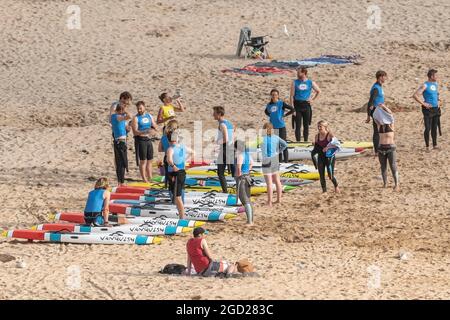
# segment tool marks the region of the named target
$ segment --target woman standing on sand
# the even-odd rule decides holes
[[[378,156],[381,167],[381,171],[383,182],[383,187],[387,188],[387,163],[388,161],[394,180],[394,190],[399,192],[399,181],[396,160],[396,147],[394,139],[394,118],[391,110],[383,104],[378,106],[378,107],[373,116],[374,122],[376,123],[379,135],[379,141]]]
[[[336,193],[340,193],[337,180],[334,175],[335,168],[335,152],[338,150],[329,143],[335,138],[333,134],[330,130],[327,121],[322,120],[317,123],[318,129],[318,133],[315,137],[314,148],[311,154],[314,165],[318,169],[320,177],[320,181],[323,192],[327,192],[325,174],[325,167],[329,178],[332,182],[334,186]],[[317,163],[315,157],[316,153],[318,156]]]
[[[263,127],[266,131],[266,133],[263,137],[263,140],[261,145],[262,155],[262,169],[265,180],[267,187],[267,191],[268,199],[267,203],[270,208],[274,202],[272,202],[273,196],[273,184],[276,184],[277,200],[275,203],[281,203],[282,188],[279,171],[280,164],[278,156],[280,154],[287,149],[287,143],[277,135],[273,134],[273,127],[271,123],[265,123]]]
[[[175,105],[172,104],[173,98],[169,96],[169,95],[166,91],[159,96],[159,98],[163,103],[159,110],[157,118],[157,124],[164,124],[163,131],[164,131],[165,124],[170,120],[175,118],[175,111],[183,112],[186,110],[185,106],[181,100],[178,96],[175,101]]]

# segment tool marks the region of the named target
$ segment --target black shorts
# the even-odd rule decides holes
[[[85,225],[94,226],[103,226],[104,224],[104,220],[102,214],[102,212],[86,212],[84,213]]]
[[[169,175],[169,189],[174,196],[177,197],[181,197],[184,189],[186,174],[185,170],[180,170],[176,172],[170,172]]]
[[[136,151],[140,161],[148,160],[152,160],[153,158],[153,146],[152,142],[149,138],[141,137],[137,137],[136,140]]]

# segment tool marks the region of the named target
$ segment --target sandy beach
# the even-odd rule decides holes
[[[48,1],[4,0],[0,2],[0,91],[2,95],[2,111],[0,115],[0,195],[2,202],[0,213],[0,229],[26,228],[48,221],[48,214],[58,211],[82,211],[89,191],[98,177],[105,176],[116,182],[108,109],[122,91],[130,91],[134,101],[146,100],[149,112],[156,116],[160,103],[158,95],[165,90],[181,89],[188,109],[177,117],[184,128],[192,129],[194,121],[200,120],[204,130],[217,128],[211,112],[213,106],[224,105],[228,117],[237,127],[259,129],[266,118],[263,111],[272,88],[278,88],[282,99],[287,99],[294,75],[254,76],[221,72],[224,68],[241,67],[256,61],[239,59],[234,56],[240,28],[249,25],[255,34],[269,35],[269,52],[275,60],[303,59],[328,54],[361,56],[359,64],[342,66],[328,65],[309,68],[309,76],[321,86],[322,93],[314,105],[313,123],[326,118],[338,139],[371,141],[373,125],[364,123],[365,112],[355,112],[367,102],[376,70],[383,69],[389,74],[385,89],[388,105],[396,109],[396,139],[401,192],[392,192],[392,178],[389,171],[389,188],[383,190],[378,159],[368,152],[358,157],[337,162],[337,175],[342,194],[322,193],[318,182],[285,194],[281,204],[270,209],[265,206],[265,194],[256,199],[255,227],[247,228],[243,217],[220,223],[208,223],[208,243],[214,255],[233,261],[246,257],[253,262],[260,276],[236,279],[194,278],[161,275],[157,272],[167,263],[186,263],[185,244],[190,234],[166,237],[161,245],[143,246],[52,244],[0,239],[0,254],[14,256],[16,260],[0,262],[0,299],[425,299],[450,299],[450,168],[446,162],[450,156],[449,137],[450,113],[446,110],[450,99],[450,4],[437,0],[377,1],[381,14],[381,29],[369,29],[367,25],[369,1],[287,1],[225,1],[189,0],[183,1],[79,0],[81,29],[67,28],[69,2],[60,0]],[[442,107],[442,136],[438,137],[441,151],[424,152],[422,112],[411,97],[432,67],[438,70]],[[128,178],[139,179],[133,151],[129,149],[130,169]],[[16,267],[17,258],[23,260],[25,268]],[[288,137],[294,140],[294,131],[288,126]],[[82,281],[74,286],[73,277]],[[285,24],[290,36],[282,32]]]

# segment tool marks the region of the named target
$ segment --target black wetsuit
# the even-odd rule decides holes
[[[329,144],[328,137],[328,133],[324,140],[319,140],[319,135],[316,140],[313,151],[311,153],[312,159],[315,166],[319,172],[320,177],[320,181],[323,192],[327,191],[325,175],[325,169],[327,170],[328,176],[332,182],[335,188],[338,187],[338,183],[334,175],[335,159],[335,155],[330,158],[326,157],[325,152],[322,150]],[[316,153],[318,157],[317,162],[315,157]]]
[[[375,98],[378,94],[378,90],[379,89],[375,88],[371,91],[371,93],[368,104],[367,105],[367,114],[372,118],[373,130],[373,140],[374,152],[376,153],[378,149],[379,141],[379,134],[377,125],[373,118],[373,114],[375,110],[374,103]],[[372,110],[369,108],[373,107],[373,109]]]
[[[378,154],[379,160],[381,167],[381,171],[383,182],[385,187],[387,183],[387,161],[389,163],[394,180],[396,187],[398,183],[398,173],[396,161],[396,146],[393,144],[380,144],[378,150]],[[393,132],[392,128],[387,124],[380,126],[379,133],[384,133]]]

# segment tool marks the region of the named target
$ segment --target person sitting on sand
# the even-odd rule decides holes
[[[337,181],[334,174],[335,168],[335,158],[333,150],[329,145],[330,142],[334,137],[333,133],[330,131],[329,126],[327,122],[322,120],[317,123],[318,129],[318,133],[315,137],[314,148],[311,154],[312,159],[315,166],[318,169],[320,177],[320,181],[323,192],[327,192],[326,182],[325,175],[325,167],[327,171],[329,179],[331,180],[334,186],[336,194],[340,192]],[[315,157],[316,153],[318,156],[317,162]]]
[[[159,96],[159,98],[163,103],[159,110],[157,118],[157,123],[160,124],[164,124],[164,125],[170,120],[174,119],[175,117],[175,111],[179,112],[183,112],[187,109],[186,108],[182,101],[180,97],[178,97],[175,101],[175,105],[172,104],[173,100],[173,99],[166,91]],[[163,130],[164,132],[164,127]]]
[[[85,208],[84,213],[85,224],[89,225],[98,226],[105,226],[109,225],[109,208],[110,196],[108,179],[103,177],[97,180],[95,184],[94,189],[89,192]]]
[[[168,137],[169,134],[179,128],[177,120],[173,119],[171,119],[164,128],[162,137],[158,145],[158,152],[164,152],[163,164],[165,179],[164,178],[165,183],[165,187],[167,187],[168,179],[169,179],[168,170],[167,155],[167,151],[170,146],[170,143]]]
[[[169,188],[174,202],[177,208],[180,219],[185,219],[184,205],[182,199],[184,190],[186,175],[185,167],[187,158],[193,154],[192,150],[180,142],[179,132],[176,130],[167,135],[170,145],[166,152],[167,156],[169,182]]]
[[[126,91],[125,91],[121,93],[119,97],[119,101],[116,101],[111,104],[110,109],[109,115],[110,117],[110,122],[112,114],[114,114],[116,110],[118,105],[121,105],[123,108],[125,112],[130,105],[131,105],[132,101],[132,97],[130,93]]]
[[[278,155],[284,151],[287,147],[287,143],[277,135],[273,134],[273,127],[271,123],[265,123],[263,127],[266,131],[266,133],[263,137],[263,140],[261,145],[262,155],[262,169],[264,177],[266,182],[268,199],[267,203],[270,208],[272,206],[273,190],[273,184],[277,185],[276,186],[277,196],[277,201],[273,203],[281,203],[282,187],[280,179],[279,170],[280,165]]]
[[[253,165],[253,161],[249,151],[244,142],[240,140],[237,140],[234,145],[235,161],[234,168],[235,166],[235,175],[234,175],[236,182],[236,194],[241,202],[244,206],[247,218],[247,225],[253,225],[253,217],[254,211],[253,206],[251,200],[251,183],[250,172]]]
[[[122,104],[118,104],[115,113],[111,115],[111,122],[113,134],[114,141],[113,142],[114,148],[113,146],[114,153],[116,172],[119,187],[124,184],[125,176],[125,171],[128,170],[127,143],[127,120],[131,119],[131,115],[126,110]]]
[[[144,101],[138,101],[136,105],[138,113],[132,118],[132,129],[135,140],[136,161],[142,178],[144,182],[148,183],[152,178],[153,145],[151,139],[151,129],[157,130],[157,127],[153,117],[148,113],[146,111],[146,107]]]
[[[392,111],[389,108],[382,104],[377,107],[383,110],[378,110],[374,113],[373,118],[377,125],[380,141],[378,152],[379,161],[381,166],[381,171],[383,182],[383,187],[386,188],[387,186],[387,163],[388,161],[393,176],[394,182],[394,190],[399,192],[399,180],[397,167],[396,160],[396,147],[394,139],[394,120]],[[385,117],[383,117],[383,112],[387,113]],[[381,113],[380,117],[377,115]],[[386,118],[389,118],[386,122]]]
[[[223,260],[214,260],[211,254],[205,238],[207,231],[201,227],[198,227],[193,230],[193,238],[189,239],[186,245],[187,255],[187,268],[185,274],[190,277],[192,270],[192,265],[194,268],[196,273],[205,277],[215,276],[219,273],[232,274],[235,270],[235,264],[229,263]]]

